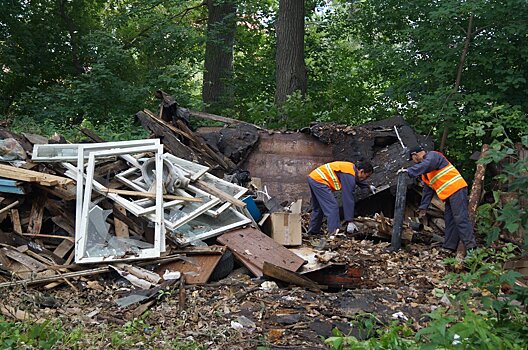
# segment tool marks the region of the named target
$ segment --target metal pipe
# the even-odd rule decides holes
[[[405,204],[406,200],[407,184],[407,180],[408,176],[406,172],[401,172],[398,174],[397,183],[396,198],[394,214],[393,229],[391,240],[391,251],[395,252],[401,248],[401,234],[404,216]]]

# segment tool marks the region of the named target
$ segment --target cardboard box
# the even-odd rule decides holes
[[[277,243],[286,246],[300,246],[302,243],[302,235],[301,210],[302,200],[299,200],[290,207],[291,212],[275,212],[270,215],[264,224],[264,232],[268,233]]]

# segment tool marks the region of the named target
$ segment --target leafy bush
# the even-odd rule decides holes
[[[503,229],[512,234],[518,233],[520,229],[524,229],[524,249],[528,248],[528,212],[522,205],[519,199],[528,198],[528,158],[522,158],[519,150],[508,136],[502,126],[498,126],[494,129],[494,133],[497,138],[490,144],[490,149],[483,158],[478,161],[482,164],[488,164],[493,163],[502,168],[501,174],[495,177],[503,187],[494,191],[493,194],[494,202],[483,204],[478,209],[478,231],[485,233],[488,243],[495,241]],[[507,201],[501,200],[501,192],[516,192],[518,193],[518,197]],[[528,134],[521,136],[522,147],[528,147]]]
[[[72,332],[69,336],[64,330],[61,322],[47,320],[40,324],[29,322],[13,322],[7,321],[0,316],[0,349],[7,349],[33,348],[38,349],[52,349],[56,344],[60,343],[64,345],[70,345],[77,340],[78,333]]]

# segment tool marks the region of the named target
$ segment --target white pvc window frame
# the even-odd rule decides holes
[[[208,172],[210,168],[206,166],[189,161],[175,156],[169,153],[164,153],[163,158],[167,160],[180,169],[186,174],[188,175],[192,183]]]
[[[249,189],[219,178],[209,173],[205,173],[200,179],[205,182],[212,185],[219,190],[239,200]],[[229,202],[226,202],[221,205],[213,208],[208,211],[207,214],[214,217],[218,216],[233,204]]]
[[[185,190],[181,189],[177,189],[175,193],[177,195],[190,198],[194,198],[198,197],[203,199],[207,198],[207,201],[199,202],[184,202],[183,206],[184,205],[191,207],[196,207],[191,212],[175,220],[171,220],[164,218],[165,227],[169,230],[173,231],[178,227],[207,212],[211,208],[217,205],[221,202],[219,198],[214,196],[191,185],[189,185]],[[169,215],[171,208],[164,208],[164,211],[167,211]],[[152,214],[146,215],[150,219],[154,218]],[[188,193],[189,192],[193,193],[196,195],[194,196]]]
[[[220,235],[222,233],[248,224],[252,223],[252,220],[234,208],[229,208],[221,214],[219,218],[214,218],[205,214],[186,223],[191,227],[197,226],[197,222],[200,218],[204,218],[213,222],[208,226],[214,228],[210,231],[195,234],[190,230],[183,231],[178,229],[171,230],[170,237],[179,244],[184,246],[196,241],[203,240]],[[235,222],[223,226],[221,218],[223,216],[232,216]],[[219,222],[219,226],[215,227],[214,221]]]
[[[81,153],[86,160],[90,152],[97,151],[103,151],[137,146],[158,145],[160,144],[160,139],[144,139],[142,140],[120,141],[114,142],[71,144],[35,144],[33,148],[32,157],[32,161],[37,162],[62,162],[77,161],[79,157],[79,151],[82,147],[83,151]],[[134,166],[139,166],[139,162],[124,155],[124,159],[134,164]],[[51,155],[49,154],[54,152],[55,153],[67,153],[60,155],[61,154]]]
[[[155,214],[151,216],[150,221],[154,222],[154,241],[153,248],[149,248],[141,249],[137,256],[117,257],[112,256],[100,257],[87,257],[86,253],[88,222],[89,211],[92,203],[91,200],[92,189],[101,191],[105,187],[93,179],[96,158],[145,152],[155,152],[156,174],[156,178],[161,180],[163,172],[163,163],[161,158],[163,151],[163,145],[159,144],[155,146],[145,146],[89,152],[86,173],[86,184],[84,187],[84,193],[79,196],[79,192],[83,191],[82,185],[84,176],[84,148],[82,144],[79,148],[77,170],[77,190],[78,194],[77,201],[77,212],[80,212],[79,219],[80,223],[76,231],[75,250],[75,259],[76,263],[90,263],[106,261],[131,260],[136,259],[155,258],[160,256],[161,251],[165,251],[165,231],[164,222],[162,218],[163,212],[163,204],[162,181],[156,181],[156,207]],[[100,192],[104,195],[112,199],[123,206],[130,211],[129,201],[116,194]]]

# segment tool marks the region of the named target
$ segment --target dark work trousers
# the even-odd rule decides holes
[[[327,218],[328,233],[334,233],[340,226],[339,206],[335,197],[332,191],[329,187],[310,178],[308,178],[308,182],[311,192],[312,211],[310,225],[308,231],[309,234],[319,234],[321,229],[323,218],[325,215]]]
[[[452,250],[456,250],[460,240],[462,241],[466,249],[476,248],[476,242],[473,230],[473,226],[469,220],[467,191],[467,187],[466,187],[459,190],[446,199],[445,204],[445,211],[444,215],[445,223],[445,235],[443,247]]]

